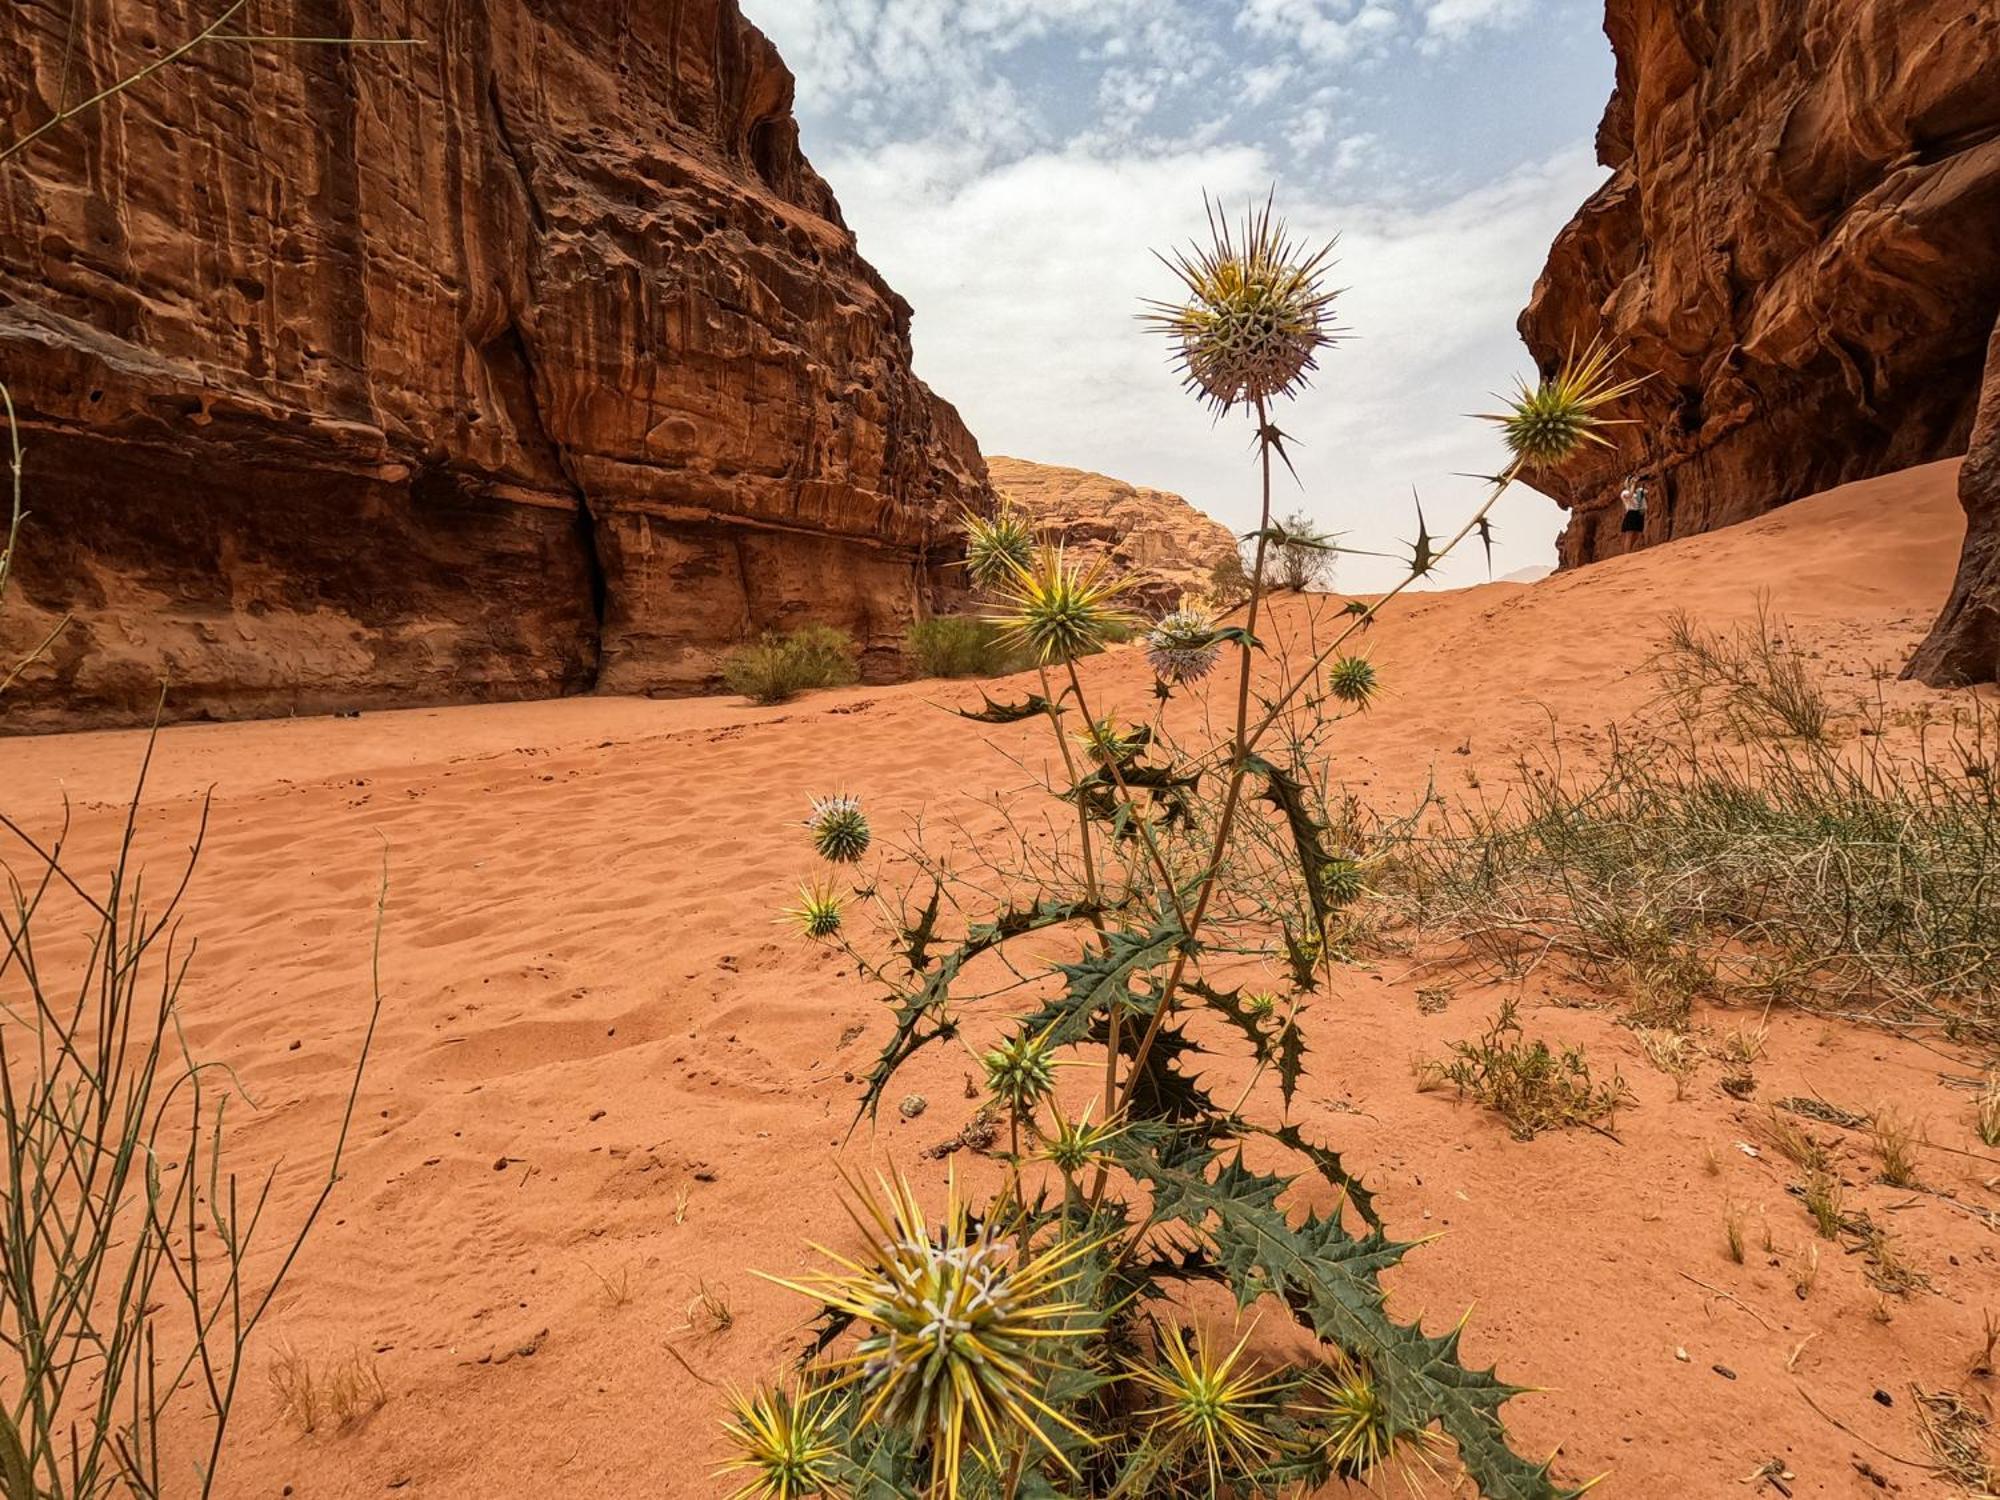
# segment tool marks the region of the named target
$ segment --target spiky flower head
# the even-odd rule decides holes
[[[1036,1155],[1068,1176],[1074,1177],[1089,1169],[1104,1165],[1109,1159],[1109,1146],[1123,1132],[1124,1126],[1093,1123],[1090,1119],[1092,1104],[1087,1103],[1081,1114],[1073,1120],[1065,1116],[1058,1105],[1052,1106],[1054,1129],[1044,1138],[1043,1147]]]
[[[984,588],[1003,582],[1015,568],[1029,566],[1036,548],[1033,525],[1023,513],[1009,506],[1003,506],[990,518],[967,509],[961,521],[966,551],[965,565],[974,585]]]
[[[1129,579],[1114,577],[1104,556],[1084,564],[1071,564],[1060,546],[1040,548],[1028,564],[1013,563],[998,589],[997,614],[992,617],[1005,637],[1024,646],[1043,664],[1066,662],[1101,648],[1114,632],[1133,623],[1131,617],[1117,601],[1129,586]]]
[[[822,858],[835,863],[851,863],[860,860],[870,845],[871,831],[859,798],[849,794],[838,794],[828,797],[815,797],[810,800],[811,813],[806,823],[816,850]]]
[[[1252,1328],[1224,1356],[1198,1331],[1192,1348],[1180,1327],[1170,1325],[1160,1331],[1156,1360],[1128,1364],[1129,1376],[1159,1401],[1139,1414],[1148,1420],[1148,1438],[1167,1451],[1194,1452],[1207,1471],[1211,1496],[1221,1491],[1226,1473],[1233,1478],[1251,1473],[1272,1455],[1273,1441],[1263,1424],[1272,1413],[1272,1398],[1285,1382],[1280,1378],[1265,1378],[1242,1358]]]
[[[1372,663],[1364,658],[1352,656],[1341,656],[1329,665],[1327,676],[1328,689],[1334,697],[1345,703],[1364,708],[1371,703],[1379,687],[1378,673]]]
[[[1177,302],[1150,301],[1143,320],[1170,340],[1185,386],[1223,414],[1240,404],[1261,405],[1276,397],[1297,395],[1317,367],[1317,354],[1336,340],[1332,317],[1336,292],[1325,284],[1333,242],[1314,250],[1292,239],[1269,198],[1263,207],[1246,210],[1239,230],[1212,204],[1208,204],[1209,240],[1160,258],[1184,285],[1186,296]]]
[[[1114,716],[1107,715],[1087,723],[1082,739],[1086,755],[1098,765],[1124,764],[1142,747],[1139,736],[1122,730]]]
[[[1336,855],[1321,868],[1319,875],[1320,887],[1328,906],[1337,908],[1352,905],[1364,895],[1363,866],[1359,859],[1345,855]]]
[[[801,885],[798,892],[798,904],[785,910],[784,916],[807,938],[818,942],[837,936],[842,927],[844,899],[829,881],[813,881]]]
[[[1155,675],[1163,681],[1181,684],[1197,681],[1213,669],[1221,650],[1213,617],[1198,608],[1184,605],[1170,612],[1157,621],[1147,636],[1147,657]]]
[[[1428,1455],[1438,1439],[1427,1429],[1406,1429],[1398,1427],[1384,1390],[1367,1366],[1345,1356],[1335,1347],[1336,1364],[1316,1371],[1307,1381],[1305,1396],[1292,1410],[1317,1438],[1321,1454],[1339,1473],[1363,1479],[1403,1449],[1406,1457],[1428,1471],[1432,1468]]]
[[[1028,1114],[1053,1092],[1055,1062],[1048,1031],[1036,1035],[1020,1031],[982,1056],[988,1092],[1017,1113]]]
[[[1101,1320],[1089,1307],[1066,1296],[1084,1261],[1104,1240],[1058,1239],[1045,1250],[1033,1251],[1021,1226],[995,1217],[974,1226],[952,1175],[941,1220],[933,1231],[906,1179],[882,1180],[880,1193],[853,1184],[848,1211],[868,1243],[856,1260],[816,1246],[833,1267],[798,1281],[772,1280],[858,1321],[864,1333],[852,1354],[835,1363],[846,1371],[834,1385],[860,1389],[859,1427],[881,1422],[901,1428],[931,1451],[933,1493],[955,1498],[967,1447],[983,1452],[997,1471],[1004,1467],[1003,1452],[1033,1441],[1068,1469],[1072,1467],[1043,1426],[1054,1423],[1089,1442],[1089,1436],[1039,1395],[1059,1366],[1064,1342],[1094,1334]]]
[[[1557,372],[1531,387],[1525,380],[1517,380],[1515,396],[1504,399],[1506,411],[1481,415],[1498,426],[1519,470],[1550,469],[1570,461],[1589,444],[1611,447],[1603,429],[1631,420],[1602,417],[1600,409],[1624,397],[1643,383],[1644,377],[1619,380],[1613,371],[1620,352],[1599,338],[1578,355],[1573,347]]]
[[[1250,1015],[1257,1019],[1265,1019],[1273,1015],[1278,1007],[1279,999],[1275,993],[1268,991],[1257,991],[1244,996],[1243,1001],[1245,1008]]]
[[[791,1500],[836,1493],[841,1452],[836,1416],[843,1397],[801,1379],[747,1395],[736,1393],[731,1397],[731,1416],[722,1423],[736,1454],[719,1469],[717,1474],[743,1473],[746,1481],[730,1494],[730,1500]]]

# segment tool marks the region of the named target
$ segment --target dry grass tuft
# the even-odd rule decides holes
[[[1881,1163],[1881,1180],[1889,1185],[1908,1188],[1918,1186],[1917,1150],[1922,1138],[1921,1128],[1892,1109],[1882,1108],[1876,1111],[1871,1131],[1874,1146]]]
[[[305,1434],[346,1429],[385,1405],[389,1398],[373,1355],[357,1350],[320,1361],[288,1344],[280,1344],[270,1370],[270,1382],[280,1404],[280,1418],[290,1422]]]
[[[1646,1060],[1656,1069],[1674,1079],[1676,1100],[1686,1099],[1688,1085],[1698,1068],[1701,1060],[1700,1047],[1684,1032],[1672,1029],[1635,1026],[1634,1031]]]
[[[1829,1170],[1814,1169],[1808,1171],[1801,1189],[1805,1205],[1821,1237],[1830,1240],[1837,1238],[1844,1224],[1844,1189],[1838,1177]]]
[[[1788,1268],[1788,1272],[1797,1298],[1802,1301],[1808,1298],[1816,1281],[1820,1257],[1818,1246],[1809,1243],[1796,1254]]]
[[[1752,1132],[1762,1144],[1808,1172],[1825,1172],[1831,1163],[1826,1146],[1808,1133],[1790,1116],[1774,1108],[1757,1117]]]
[[[1979,1140],[1988,1147],[2000,1147],[2000,1070],[1988,1075],[1985,1087],[1974,1099],[1974,1130]]]
[[[1986,1456],[1985,1436],[1991,1421],[1983,1412],[1955,1391],[1930,1391],[1914,1384],[1910,1389],[1917,1409],[1919,1428],[1942,1473],[1974,1495],[1990,1495],[2000,1486],[2000,1470]]]
[[[1725,1207],[1724,1223],[1726,1248],[1729,1259],[1739,1266],[1745,1262],[1744,1217],[1742,1209],[1733,1203]]]

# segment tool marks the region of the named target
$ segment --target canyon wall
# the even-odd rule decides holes
[[[95,726],[149,718],[165,679],[168,716],[229,716],[606,691],[689,692],[713,683],[721,650],[759,631],[819,619],[853,630],[871,676],[892,672],[907,621],[955,585],[946,568],[959,507],[991,502],[982,459],[957,415],[912,375],[909,308],[860,257],[831,193],[799,152],[791,74],[732,0],[252,0],[232,31],[415,42],[337,46],[213,40],[0,162],[0,373],[21,412],[28,508],[13,596],[0,614],[0,657],[67,624],[9,697],[6,728]],[[76,11],[64,0],[17,0],[0,32],[0,144],[170,52],[218,14],[189,0],[99,0]]]
[[[1613,175],[1559,235],[1520,327],[1543,370],[1600,333],[1627,347],[1626,372],[1653,372],[1616,447],[1545,486],[1573,514],[1559,547],[1566,566],[1622,550],[1616,494],[1627,470],[1647,471],[1653,500],[1642,545],[1728,524],[1840,483],[1966,451],[1977,406],[1989,335],[2000,312],[2000,10],[1968,0],[1607,0],[1605,28],[1617,57],[1617,86],[1598,133],[1598,155]]]
[[[1198,600],[1208,592],[1214,567],[1239,553],[1236,535],[1180,496],[1081,470],[993,455],[988,459],[992,482],[1001,501],[1029,516],[1041,536],[1062,546],[1068,554],[1090,562],[1102,558],[1114,575],[1128,580],[1125,603],[1150,618],[1172,609],[1185,597]]]

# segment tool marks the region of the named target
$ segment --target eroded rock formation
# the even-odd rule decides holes
[[[2000,322],[1996,322],[1990,342],[1985,382],[1967,457],[1959,473],[1959,494],[1967,518],[1967,533],[1959,570],[1948,603],[1905,674],[1943,688],[2000,680]]]
[[[1128,596],[1135,608],[1152,615],[1172,608],[1185,596],[1205,593],[1214,566],[1238,551],[1234,534],[1178,496],[1085,471],[996,456],[988,459],[992,482],[1002,501],[1026,513],[1050,539],[1061,543],[1068,552],[1084,558],[1107,557],[1116,573],[1133,579]]]
[[[165,676],[170,715],[232,715],[609,690],[693,691],[711,680],[720,649],[758,630],[816,618],[852,629],[882,673],[926,594],[942,586],[953,517],[989,496],[979,452],[954,412],[911,374],[908,307],[860,258],[831,193],[799,152],[789,72],[733,0],[253,0],[239,29],[268,34],[418,38],[419,46],[260,46],[218,39],[0,164],[0,372],[22,409],[31,510],[0,653],[75,617],[9,700],[8,728],[114,723],[148,715]],[[0,142],[197,34],[218,8],[185,0],[104,0],[80,10],[73,52],[68,0],[20,0],[0,30]]]
[[[1617,55],[1617,88],[1598,132],[1598,156],[1614,173],[1559,236],[1520,327],[1539,362],[1551,369],[1571,343],[1605,333],[1629,347],[1629,370],[1655,372],[1617,449],[1549,486],[1573,515],[1560,545],[1567,566],[1619,549],[1617,491],[1627,469],[1650,469],[1653,499],[1645,543],[1725,525],[1833,485],[1965,451],[1978,398],[1988,334],[2000,309],[2000,9],[1963,0],[1607,0],[1605,27]]]

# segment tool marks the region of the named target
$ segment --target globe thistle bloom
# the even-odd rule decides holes
[[[1015,568],[1029,566],[1035,550],[1034,530],[1027,517],[1011,507],[1004,507],[990,518],[966,510],[961,522],[966,548],[965,565],[973,583],[980,588],[990,587],[1005,580]]]
[[[942,1219],[933,1231],[906,1179],[883,1180],[881,1194],[858,1187],[847,1210],[869,1243],[857,1260],[815,1246],[834,1266],[799,1281],[772,1280],[858,1321],[864,1332],[835,1386],[860,1388],[859,1427],[881,1422],[900,1427],[931,1452],[933,1492],[955,1498],[967,1447],[976,1447],[997,1471],[1004,1468],[1003,1448],[1032,1440],[1068,1469],[1069,1463],[1042,1426],[1052,1422],[1088,1440],[1070,1419],[1048,1405],[1039,1394],[1059,1365],[1062,1342],[1096,1333],[1099,1316],[1064,1294],[1102,1240],[1059,1240],[1039,1253],[1028,1248],[1018,1226],[991,1218],[975,1227],[952,1176]]]
[[[822,858],[834,863],[854,863],[866,853],[871,841],[870,827],[858,797],[848,794],[837,794],[829,797],[811,799],[811,814],[806,823],[816,850]]]
[[[1246,211],[1239,231],[1211,204],[1208,209],[1210,241],[1160,258],[1184,285],[1185,297],[1177,302],[1150,301],[1143,320],[1170,340],[1186,387],[1224,415],[1239,404],[1260,405],[1278,396],[1295,396],[1317,367],[1317,354],[1335,341],[1332,313],[1336,292],[1325,284],[1333,242],[1314,251],[1293,240],[1268,199],[1263,208]]]
[[[803,1497],[836,1493],[841,1451],[836,1415],[842,1399],[824,1389],[814,1389],[801,1380],[786,1387],[774,1387],[751,1395],[733,1394],[731,1415],[723,1427],[736,1453],[717,1474],[746,1473],[746,1481],[730,1494],[730,1500],[799,1500]]]
[[[1213,617],[1198,608],[1182,606],[1163,616],[1147,635],[1147,657],[1154,673],[1162,681],[1177,684],[1191,683],[1207,675],[1217,663],[1221,649]]]
[[[786,909],[784,915],[805,937],[819,942],[837,936],[842,929],[844,900],[830,882],[816,881],[804,884],[799,888],[797,905]]]
[[[998,587],[997,611],[992,618],[1005,637],[1026,647],[1042,665],[1067,662],[1103,647],[1114,633],[1132,623],[1130,615],[1116,602],[1130,581],[1110,575],[1108,559],[1100,558],[1086,564],[1071,564],[1060,547],[1043,547],[1028,564],[1011,564],[1004,582]]]
[[[1594,340],[1579,356],[1573,348],[1558,371],[1532,387],[1521,379],[1502,413],[1482,414],[1482,418],[1497,425],[1520,470],[1556,468],[1574,458],[1587,445],[1612,446],[1602,430],[1630,419],[1611,419],[1598,415],[1601,408],[1624,397],[1643,383],[1644,377],[1620,380],[1612,372],[1619,353],[1601,340]]]
[[[1058,1105],[1052,1105],[1055,1129],[1046,1136],[1037,1157],[1053,1165],[1067,1176],[1074,1177],[1108,1162],[1110,1143],[1123,1132],[1124,1127],[1092,1123],[1090,1119],[1092,1104],[1088,1104],[1074,1121],[1066,1117]]]
[[[1390,1409],[1387,1395],[1367,1367],[1351,1359],[1336,1347],[1337,1367],[1318,1370],[1307,1381],[1305,1397],[1294,1407],[1295,1413],[1317,1437],[1321,1453],[1338,1472],[1362,1479],[1395,1456],[1400,1446],[1428,1472],[1432,1467],[1427,1453],[1439,1440],[1427,1429],[1399,1430]]]
[[[1249,1015],[1260,1020],[1269,1018],[1276,1012],[1280,999],[1275,993],[1268,991],[1257,991],[1244,996],[1243,1001],[1244,1006]]]
[[[1037,1035],[1018,1033],[982,1056],[988,1092],[1018,1114],[1029,1114],[1053,1092],[1055,1061],[1047,1032]]]
[[[1221,1492],[1227,1470],[1230,1478],[1250,1473],[1271,1457],[1274,1443],[1262,1424],[1273,1410],[1272,1398],[1285,1382],[1279,1378],[1263,1378],[1241,1359],[1251,1331],[1247,1330],[1227,1355],[1220,1355],[1199,1332],[1191,1346],[1180,1328],[1170,1325],[1161,1331],[1156,1362],[1132,1362],[1128,1367],[1131,1378],[1159,1400],[1139,1414],[1150,1420],[1149,1438],[1168,1451],[1195,1452],[1207,1470],[1211,1496]]]
[[[1328,689],[1336,699],[1359,708],[1368,707],[1379,689],[1379,678],[1373,664],[1364,658],[1343,655],[1331,663],[1327,671]]]
[[[1347,856],[1334,856],[1319,871],[1320,887],[1329,908],[1342,908],[1353,904],[1365,894],[1362,863],[1357,859]]]
[[[1081,740],[1086,753],[1091,761],[1099,765],[1122,765],[1140,749],[1141,743],[1137,736],[1121,730],[1114,716],[1106,715],[1087,724]]]

